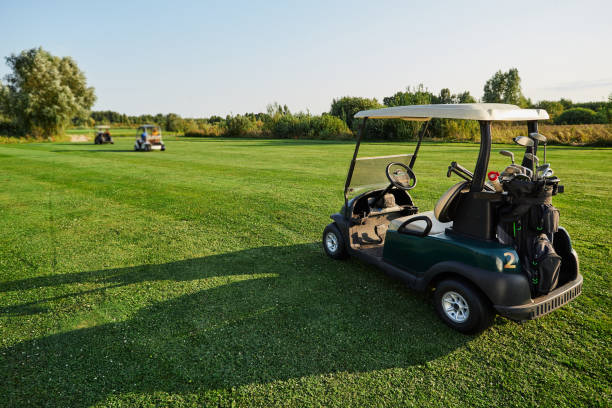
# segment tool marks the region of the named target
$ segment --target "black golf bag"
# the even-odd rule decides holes
[[[500,209],[500,215],[497,235],[501,243],[514,245],[521,260],[521,265],[529,280],[533,297],[545,295],[558,286],[562,258],[558,255],[553,246],[554,235],[559,229],[559,211],[551,203],[551,198],[557,191],[557,184],[548,184],[543,181],[533,181],[514,179],[504,184],[504,188],[508,193],[508,200]]]

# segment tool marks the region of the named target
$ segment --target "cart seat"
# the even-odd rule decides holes
[[[440,198],[435,206],[434,210],[435,218],[444,223],[451,222],[454,218],[454,208],[456,207],[458,198],[462,192],[467,192],[470,186],[469,182],[465,181],[456,184],[449,188]]]
[[[453,221],[444,223],[437,220],[433,211],[429,211],[395,219],[390,223],[389,230],[393,231],[397,231],[398,228],[407,221],[412,218],[419,217],[428,217],[431,221],[432,227],[428,235],[433,235],[442,233],[448,228],[452,227]],[[427,226],[427,222],[424,220],[417,220],[405,226],[405,230],[417,234],[424,232]]]

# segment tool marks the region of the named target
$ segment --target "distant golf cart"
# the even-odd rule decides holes
[[[156,125],[141,125],[138,129],[137,137],[134,146],[134,151],[147,151],[156,150],[165,151],[165,145],[162,140],[162,132],[160,127]]]
[[[95,131],[96,135],[95,134],[94,144],[105,144],[107,143],[114,144],[114,142],[110,134],[110,126],[100,125],[95,127]]]
[[[568,303],[581,293],[583,279],[579,272],[578,256],[572,247],[568,232],[558,225],[559,212],[551,203],[552,196],[564,192],[548,163],[539,166],[538,147],[544,145],[544,163],[546,155],[546,138],[538,132],[538,120],[549,119],[546,111],[539,109],[521,109],[514,105],[498,104],[449,104],[445,105],[402,106],[358,112],[354,117],[363,119],[344,188],[344,205],[340,212],[332,215],[333,222],[325,228],[322,239],[325,252],[335,260],[353,256],[373,264],[417,290],[433,290],[434,307],[441,319],[452,328],[465,333],[477,333],[490,325],[496,313],[517,321],[536,319]],[[453,161],[448,168],[447,177],[456,174],[463,180],[449,188],[438,201],[433,211],[420,212],[408,192],[417,186],[415,163],[430,118],[477,120],[480,125],[480,149],[474,173]],[[392,119],[425,121],[413,154],[378,157],[357,157],[367,119]],[[491,121],[527,121],[527,136],[515,137],[515,142],[525,149],[521,165],[515,164],[513,152],[500,151],[513,161],[500,173],[493,171],[487,173],[491,148]]]

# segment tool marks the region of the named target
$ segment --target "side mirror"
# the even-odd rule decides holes
[[[505,150],[501,150],[499,153],[504,156],[510,157],[511,159],[512,164],[515,164],[515,160],[514,155],[512,152]]]

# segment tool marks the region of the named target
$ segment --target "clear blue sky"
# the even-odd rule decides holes
[[[524,94],[534,100],[568,97],[576,101],[603,100],[612,92],[612,1],[383,1],[171,1],[0,1],[0,56],[4,57],[28,48],[41,46],[56,55],[73,57],[84,71],[98,98],[93,109],[109,109],[130,114],[175,112],[188,117],[264,111],[267,104],[276,101],[295,111],[309,109],[313,114],[328,110],[332,98],[348,95],[381,98],[420,83],[435,92],[446,86],[454,92],[468,90],[477,98],[481,97],[484,83],[498,69],[519,68]],[[0,64],[0,77],[7,73],[6,64]]]

